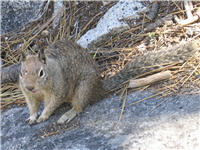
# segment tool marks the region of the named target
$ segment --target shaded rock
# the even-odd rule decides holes
[[[48,121],[31,126],[25,123],[25,120],[28,116],[28,109],[25,107],[15,107],[2,112],[1,123],[1,138],[2,140],[1,149],[5,150],[9,150],[13,149],[18,150],[50,150],[48,149],[57,150],[75,150],[82,149],[80,150],[127,149],[139,149],[143,150],[146,149],[150,150],[161,149],[179,149],[186,150],[191,149],[195,150],[199,149],[200,145],[199,143],[200,139],[199,135],[200,131],[199,124],[200,126],[200,95],[182,95],[178,96],[174,96],[160,99],[150,99],[132,106],[126,107],[123,117],[117,128],[114,128],[119,118],[121,110],[119,108],[120,102],[119,101],[119,97],[113,97],[105,99],[96,104],[87,108],[79,117],[72,121],[68,128],[62,127],[60,128],[54,123],[62,114],[67,108],[62,107],[56,111],[54,115],[50,117]],[[135,92],[127,96],[127,105],[151,95],[153,93],[147,92]],[[165,99],[165,102],[161,106],[152,111],[151,110]],[[55,132],[59,128],[59,133],[50,136],[50,134]]]
[[[39,9],[41,5],[44,2],[40,1],[36,1],[26,0],[27,1],[21,0],[10,0],[8,1],[2,1],[1,4],[1,34],[4,33],[16,30],[22,27],[32,19],[34,19],[35,16],[36,18],[37,13],[36,13]]]

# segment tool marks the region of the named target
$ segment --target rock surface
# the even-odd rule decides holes
[[[23,0],[11,0],[7,1],[2,1],[1,4],[1,34],[4,33],[16,30],[23,26],[35,17],[36,13],[39,9],[41,5],[44,2],[39,1]]]
[[[111,149],[150,150],[162,150],[160,149],[169,150],[167,149],[173,150],[177,149],[186,150],[200,150],[200,95],[180,95],[159,99],[150,99],[142,102],[135,105],[126,107],[124,114],[121,121],[116,128],[114,128],[119,118],[121,110],[120,111],[119,106],[122,102],[119,101],[119,97],[115,96],[103,100],[86,109],[79,117],[72,122],[68,129],[58,130],[62,132],[53,135],[56,131],[53,127],[55,122],[66,108],[67,107],[62,107],[56,111],[54,115],[50,117],[48,121],[31,126],[25,123],[25,120],[28,116],[28,109],[25,107],[15,107],[2,112],[1,123],[1,149],[4,150],[61,150],[102,150],[106,149],[113,150]],[[135,92],[127,96],[127,105],[151,95],[151,92],[145,91],[147,92]],[[163,100],[165,101],[163,104],[152,111],[151,110]]]
[[[89,48],[93,46],[93,45],[106,40],[112,35],[119,33],[128,29],[130,29],[129,28],[128,24],[127,24],[120,19],[130,18],[133,19],[133,18],[137,18],[139,16],[138,14],[139,12],[147,10],[147,8],[141,4],[142,3],[134,0],[124,1],[125,0],[120,0],[117,4],[110,8],[106,13],[99,21],[96,27],[96,28],[90,30],[85,33],[77,42],[80,45],[85,48]]]

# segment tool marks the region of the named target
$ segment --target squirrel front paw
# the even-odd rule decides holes
[[[36,123],[37,117],[38,116],[36,112],[35,114],[31,115],[27,120],[26,118],[26,122],[31,125],[35,123]]]
[[[42,122],[48,119],[48,116],[41,115],[37,120],[37,124],[38,123]]]

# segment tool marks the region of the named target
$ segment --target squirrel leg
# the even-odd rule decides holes
[[[29,109],[30,115],[28,119],[25,121],[28,122],[30,124],[34,124],[36,122],[38,115],[38,111],[40,107],[41,103],[41,101],[34,98],[35,97],[30,97],[25,94],[25,99]]]
[[[48,119],[50,116],[55,110],[57,108],[63,103],[62,99],[56,98],[55,96],[51,96],[53,97],[50,97],[50,101],[45,100],[47,101],[45,101],[45,106],[43,111],[39,118],[37,120],[38,124],[40,122],[42,122]],[[49,103],[46,103],[47,102]]]
[[[82,112],[85,107],[86,107],[89,102],[89,98],[91,97],[92,92],[94,88],[93,85],[94,85],[93,82],[97,82],[94,80],[85,80],[81,82],[75,92],[75,94],[72,99],[72,109],[68,111],[60,117],[60,118],[57,122],[60,124],[62,124],[66,122],[68,123],[75,118],[78,114]]]

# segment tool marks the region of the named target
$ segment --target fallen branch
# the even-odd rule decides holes
[[[180,20],[175,14],[174,18],[177,23],[183,26],[185,26],[189,24],[191,24],[195,22],[199,19],[199,15],[197,15],[193,16],[192,12],[193,8],[192,2],[187,0],[184,1],[184,6],[186,11],[187,19],[183,20]]]
[[[188,18],[193,17],[192,12],[193,8],[194,10],[192,2],[187,0],[184,1],[184,5],[186,12],[186,14]]]
[[[164,72],[156,73],[156,74],[148,76],[144,78],[138,79],[130,80],[128,87],[129,88],[135,88],[144,86],[160,81],[169,79],[171,76],[171,71],[166,71]]]
[[[103,86],[106,91],[113,92],[111,91],[116,90],[120,88],[125,84],[126,84],[128,80],[135,78],[137,78],[142,74],[144,74],[150,72],[152,73],[152,71],[156,70],[156,74],[157,73],[164,70],[162,69],[166,69],[167,66],[163,65],[164,64],[172,64],[183,63],[193,56],[194,56],[196,52],[198,52],[199,45],[200,41],[199,39],[195,40],[180,43],[168,48],[164,47],[157,51],[149,51],[142,55],[139,55],[125,65],[123,69],[114,75],[107,79],[103,80]]]
[[[0,76],[1,80],[1,84],[8,83],[16,83],[18,81],[19,75],[21,64],[19,63],[15,64],[14,64],[7,67],[1,68]]]
[[[172,24],[172,22],[173,16],[170,14],[166,16],[157,20],[153,23],[148,24],[144,29],[145,32],[149,32],[156,28],[157,27],[167,24],[167,25]]]
[[[193,16],[187,19],[183,20],[179,20],[178,23],[183,26],[185,26],[191,24],[195,22],[199,19],[199,16],[195,15],[197,16]]]
[[[19,63],[15,64],[14,64],[7,67],[1,68],[0,76],[1,80],[1,84],[8,83],[16,83],[18,80],[19,73],[21,64]],[[29,45],[30,44],[26,44],[26,43],[30,43],[34,38],[38,36],[40,32],[41,32],[59,15],[63,12],[64,8],[64,6],[62,6],[56,13],[39,28],[36,34],[28,39],[28,40],[23,46],[25,50]]]
[[[160,7],[160,2],[156,1],[154,1],[150,11],[147,15],[146,17],[150,20],[156,19],[154,18],[158,15],[157,14]]]

